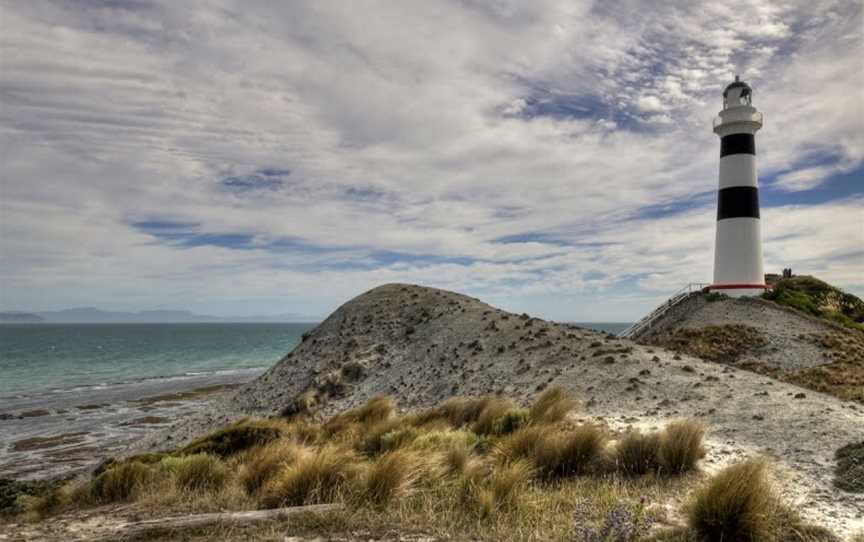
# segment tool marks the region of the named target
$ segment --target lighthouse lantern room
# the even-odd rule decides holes
[[[758,190],[755,156],[755,134],[762,126],[762,114],[752,106],[752,88],[736,76],[735,81],[727,86],[723,92],[723,109],[713,123],[713,130],[721,139],[719,174],[719,182],[713,283],[711,289],[733,296],[760,295],[766,288],[764,280]]]

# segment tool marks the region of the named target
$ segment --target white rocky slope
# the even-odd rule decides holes
[[[763,454],[775,460],[783,492],[804,515],[843,534],[864,528],[864,496],[841,492],[832,486],[835,449],[864,437],[864,410],[855,404],[779,382],[769,378],[568,325],[554,323],[501,311],[472,298],[443,290],[392,283],[374,289],[344,304],[273,368],[200,417],[182,422],[160,438],[147,441],[146,448],[170,446],[242,414],[267,415],[291,408],[300,394],[317,395],[324,413],[335,412],[358,404],[377,394],[392,394],[403,408],[433,404],[450,396],[498,393],[526,400],[548,386],[566,387],[583,400],[582,412],[616,427],[630,425],[655,427],[672,418],[695,417],[707,424],[709,451],[704,467],[709,471],[744,455]]]

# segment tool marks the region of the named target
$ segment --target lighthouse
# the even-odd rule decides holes
[[[752,106],[752,88],[736,76],[734,81],[723,90],[723,108],[713,122],[713,130],[720,138],[719,186],[717,204],[717,219],[713,283],[710,288],[734,297],[759,295],[767,288],[764,280],[755,145],[755,134],[762,126],[762,114]]]

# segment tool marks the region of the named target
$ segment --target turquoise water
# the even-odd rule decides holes
[[[107,386],[149,379],[178,377],[221,372],[240,371],[269,367],[291,350],[300,340],[302,334],[315,324],[16,324],[0,326],[0,401],[5,396],[92,386]]]

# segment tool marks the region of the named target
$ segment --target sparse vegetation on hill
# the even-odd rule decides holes
[[[784,279],[775,284],[773,288],[765,293],[764,297],[779,304],[791,307],[811,315],[827,319],[841,324],[848,327],[864,331],[864,301],[857,297],[841,290],[811,276],[798,276]]]
[[[267,508],[321,503],[340,503],[346,508],[328,521],[328,530],[422,530],[436,536],[496,540],[636,541],[669,534],[676,521],[665,511],[698,481],[697,462],[704,455],[701,424],[679,420],[654,433],[630,433],[620,438],[599,425],[576,421],[569,415],[576,403],[559,388],[549,389],[525,410],[500,397],[454,398],[429,409],[399,414],[390,398],[376,397],[361,406],[318,423],[308,417],[247,419],[200,438],[191,445],[160,454],[133,457],[108,464],[87,484],[61,488],[25,503],[30,511],[43,516],[115,502],[131,502],[152,516],[168,513]],[[688,524],[677,531],[684,539],[715,540],[708,534],[720,523],[728,533],[749,532],[772,535],[767,540],[800,523],[773,495],[762,476],[764,463],[754,470],[748,464],[720,475],[692,496]],[[222,539],[223,533],[210,530],[210,539]],[[775,516],[782,513],[792,521],[775,522]],[[248,440],[250,434],[268,436]]]
[[[760,332],[753,327],[741,324],[730,324],[693,328],[680,328],[665,332],[653,339],[652,343],[677,352],[695,356],[711,361],[726,363],[734,363],[745,353],[766,345],[765,341]]]
[[[849,492],[864,493],[864,441],[850,444],[839,449],[835,455],[837,466],[835,473],[835,485],[839,488]]]

